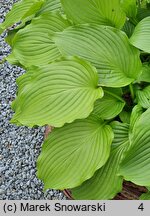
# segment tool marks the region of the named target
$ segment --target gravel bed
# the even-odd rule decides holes
[[[7,199],[12,200],[16,199],[17,200],[25,200],[30,199],[34,200],[47,199],[52,200],[57,199],[61,200],[66,198],[62,192],[54,190],[47,190],[44,194],[43,189],[43,183],[37,179],[36,174],[36,161],[41,149],[41,145],[43,140],[43,135],[45,128],[34,128],[30,129],[26,127],[18,127],[9,123],[13,113],[11,109],[11,104],[15,97],[17,87],[16,84],[16,78],[23,74],[24,72],[21,68],[11,65],[7,62],[0,65],[0,199],[3,200]],[[3,21],[6,14],[10,9],[15,0],[0,0],[0,22]],[[4,41],[4,37],[7,35],[4,32],[0,37],[0,59],[6,56],[10,53],[10,48]]]

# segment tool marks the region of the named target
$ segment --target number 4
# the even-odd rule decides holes
[[[143,211],[144,209],[143,203],[141,203],[138,208],[139,210]]]

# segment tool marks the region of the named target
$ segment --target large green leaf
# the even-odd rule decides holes
[[[131,44],[140,49],[146,52],[150,53],[150,16],[146,18],[145,17],[142,21],[141,20],[138,24],[135,28],[135,29],[130,39]]]
[[[37,13],[40,14],[47,12],[56,11],[58,10],[59,12],[61,9],[61,5],[60,0],[45,0],[45,2],[42,7],[40,11]]]
[[[41,7],[44,1],[45,0],[21,0],[23,1],[14,4],[13,7],[10,12],[6,15],[6,19],[5,20],[0,26],[0,33],[1,33],[7,28],[20,21],[24,22],[23,23],[31,19],[35,14]]]
[[[56,12],[57,13],[45,13],[38,17],[33,19],[30,25],[27,26],[23,29],[18,32],[13,39],[12,43],[13,45],[13,49],[12,53],[7,59],[10,63],[14,63],[14,59],[17,59],[20,63],[26,67],[28,67],[32,65],[44,65],[60,57],[61,57],[61,55],[58,49],[55,45],[51,40],[49,35],[55,32],[63,31],[69,25],[68,21],[63,18],[60,14]]]
[[[98,99],[95,103],[93,113],[94,113],[103,119],[111,119],[117,116],[122,110],[125,105],[125,101],[122,98],[122,93],[121,89],[106,88],[104,91],[104,97],[102,99]]]
[[[86,25],[82,24],[84,25],[79,25],[74,27],[70,27],[59,33],[56,33],[54,37],[55,42],[62,54],[72,55],[76,55],[81,57],[91,62],[97,68],[99,76],[99,81],[100,85],[104,86],[113,87],[119,87],[127,85],[135,80],[139,75],[141,68],[141,64],[139,56],[139,52],[137,49],[130,45],[127,36],[123,32],[112,27],[95,25]]]
[[[113,127],[114,135],[114,139],[112,145],[110,156],[107,162],[102,168],[97,171],[96,172],[93,177],[85,182],[80,186],[71,190],[74,198],[77,199],[99,200],[112,199],[116,194],[122,190],[122,187],[123,177],[117,174],[120,163],[127,148],[129,143],[128,138],[128,124],[123,124],[118,122],[114,122],[111,126]]]
[[[150,107],[150,86],[145,87],[143,90],[138,90],[137,93],[137,98],[138,102],[142,107],[146,109]]]
[[[150,107],[149,109],[145,111],[137,121],[133,129],[132,135],[130,140],[131,144],[131,146],[128,151],[125,158],[122,163],[121,168],[119,173],[124,176],[125,179],[133,182],[136,184],[144,186],[149,186],[150,184]]]
[[[71,0],[61,0],[64,10],[69,18],[76,24],[91,23],[113,26],[118,28],[122,27],[124,23],[126,18],[125,14],[121,8],[119,0]]]
[[[32,67],[26,74],[22,76],[18,79],[19,91],[18,96],[13,105],[13,109],[15,110],[15,114],[10,122],[24,125],[30,126],[37,125],[43,125],[48,124],[53,126],[60,127],[64,125],[64,123],[70,123],[76,119],[80,119],[85,118],[92,112],[95,100],[103,96],[103,90],[97,87],[98,79],[97,73],[95,68],[88,63],[77,58],[71,60],[65,60],[47,65],[39,67]]]
[[[93,115],[88,118],[83,120],[77,120],[71,124],[66,124],[63,128],[56,129],[50,134],[48,138],[45,142],[42,148],[42,152],[38,159],[38,177],[45,182],[44,183],[45,189],[51,188],[60,189],[70,188],[75,187],[79,185],[84,181],[92,177],[95,171],[105,164],[109,156],[111,143],[113,138],[113,133],[111,127],[102,120]]]
[[[131,18],[135,18],[137,13],[137,9],[136,0],[120,0],[121,4],[122,7],[127,16],[127,17]]]

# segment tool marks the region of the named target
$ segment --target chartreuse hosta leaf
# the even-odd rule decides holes
[[[137,26],[136,26],[134,31],[130,39],[131,44],[140,49],[146,52],[150,53],[150,16],[143,19],[143,20],[139,22]]]
[[[105,88],[104,91],[104,97],[102,99],[98,99],[95,103],[93,113],[94,113],[103,119],[111,119],[117,116],[122,110],[125,105],[125,101],[122,98],[122,93],[121,89],[117,88],[118,89],[112,88]]]
[[[142,81],[146,82],[150,82],[150,64],[146,62],[146,64],[145,62],[142,66],[142,72],[138,80],[139,82]]]
[[[20,63],[26,67],[28,67],[32,65],[45,65],[45,64],[54,60],[60,57],[61,57],[61,55],[58,49],[55,45],[51,40],[49,35],[55,32],[63,31],[65,28],[69,26],[69,25],[68,21],[63,18],[60,14],[56,12],[57,13],[45,13],[38,17],[33,19],[30,25],[27,26],[23,29],[18,32],[13,39],[12,43],[13,45],[13,49],[12,53],[7,59],[10,63],[14,63],[14,59],[18,60]]]
[[[124,153],[128,147],[129,143],[128,136],[128,124],[118,123],[120,122],[113,122],[111,126],[113,127],[114,135],[114,139],[112,144],[110,156],[108,160],[104,166],[98,170],[96,172],[92,178],[86,181],[80,186],[71,190],[74,198],[77,199],[82,199],[86,200],[86,199],[90,200],[111,199],[119,192],[123,189],[122,188],[123,177],[117,174],[119,166],[123,158],[124,154]]]
[[[137,121],[133,129],[131,138],[130,139],[130,143],[131,145],[126,155],[126,156],[121,165],[121,168],[119,173],[124,176],[125,179],[133,182],[136,184],[144,186],[149,186],[150,184],[150,108],[143,113]]]
[[[53,39],[55,43],[59,49],[63,54],[70,55],[76,55],[81,57],[86,60],[90,61],[97,69],[99,76],[99,81],[100,85],[104,86],[113,87],[120,87],[125,86],[129,84],[135,80],[139,76],[141,69],[141,63],[139,57],[139,52],[135,47],[131,46],[125,33],[112,27],[95,25],[79,25],[74,27],[70,27],[59,33],[56,33]]]
[[[59,10],[60,12],[61,8],[61,5],[60,0],[45,0],[45,1],[41,9],[38,13],[39,14],[47,12],[55,11]]]
[[[134,126],[135,128],[137,121],[138,123],[138,120],[141,116],[143,112],[143,108],[139,105],[136,105],[132,110],[131,116],[130,119],[130,134],[131,136],[134,129]]]
[[[5,20],[0,26],[0,33],[1,33],[7,28],[20,21],[25,22],[28,20],[30,20],[32,16],[34,16],[36,12],[40,9],[44,1],[45,0],[22,0],[22,1],[15,4],[14,4],[12,9],[6,16]]]
[[[18,79],[19,91],[18,95],[13,105],[13,109],[15,110],[15,114],[10,122],[24,125],[30,126],[37,125],[43,125],[48,124],[53,126],[60,127],[64,125],[64,123],[70,123],[76,119],[80,119],[85,118],[92,112],[95,100],[103,96],[103,90],[97,87],[98,81],[98,77],[96,69],[86,62],[77,58],[70,60],[64,60],[47,65],[39,67],[31,67],[26,74],[22,76]]]
[[[131,113],[124,110],[119,114],[119,116],[120,120],[124,123],[128,123],[129,124],[130,123],[130,119]]]
[[[122,9],[121,10],[120,0],[72,0],[61,0],[63,8],[69,19],[71,19],[75,24],[92,23],[113,26],[119,28],[121,28],[124,24],[126,17],[126,16]]]
[[[150,86],[145,87],[143,90],[138,90],[137,93],[137,98],[138,102],[142,107],[147,109],[148,108],[150,107]]]
[[[146,192],[148,193],[144,193],[140,196],[140,200],[150,200],[150,192]]]
[[[12,46],[13,40],[13,39],[18,31],[20,29],[12,29],[14,30],[9,30],[7,34],[7,37],[5,38],[5,42],[9,44],[11,46]]]
[[[38,177],[44,181],[45,189],[51,188],[60,189],[76,187],[86,180],[93,176],[94,172],[105,164],[109,156],[110,152],[110,148],[113,138],[113,132],[111,127],[105,122],[101,119],[94,115],[92,115],[86,119],[82,120],[77,120],[71,124],[67,124],[61,128],[55,130],[49,135],[48,139],[44,142],[41,155],[39,156],[37,165],[38,167]]]
[[[137,13],[137,9],[136,0],[120,0],[121,4],[121,6],[126,14],[127,16],[127,17],[131,18],[135,18]]]

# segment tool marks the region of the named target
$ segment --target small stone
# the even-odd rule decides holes
[[[5,192],[5,190],[1,189],[0,190],[0,195],[4,194]]]

